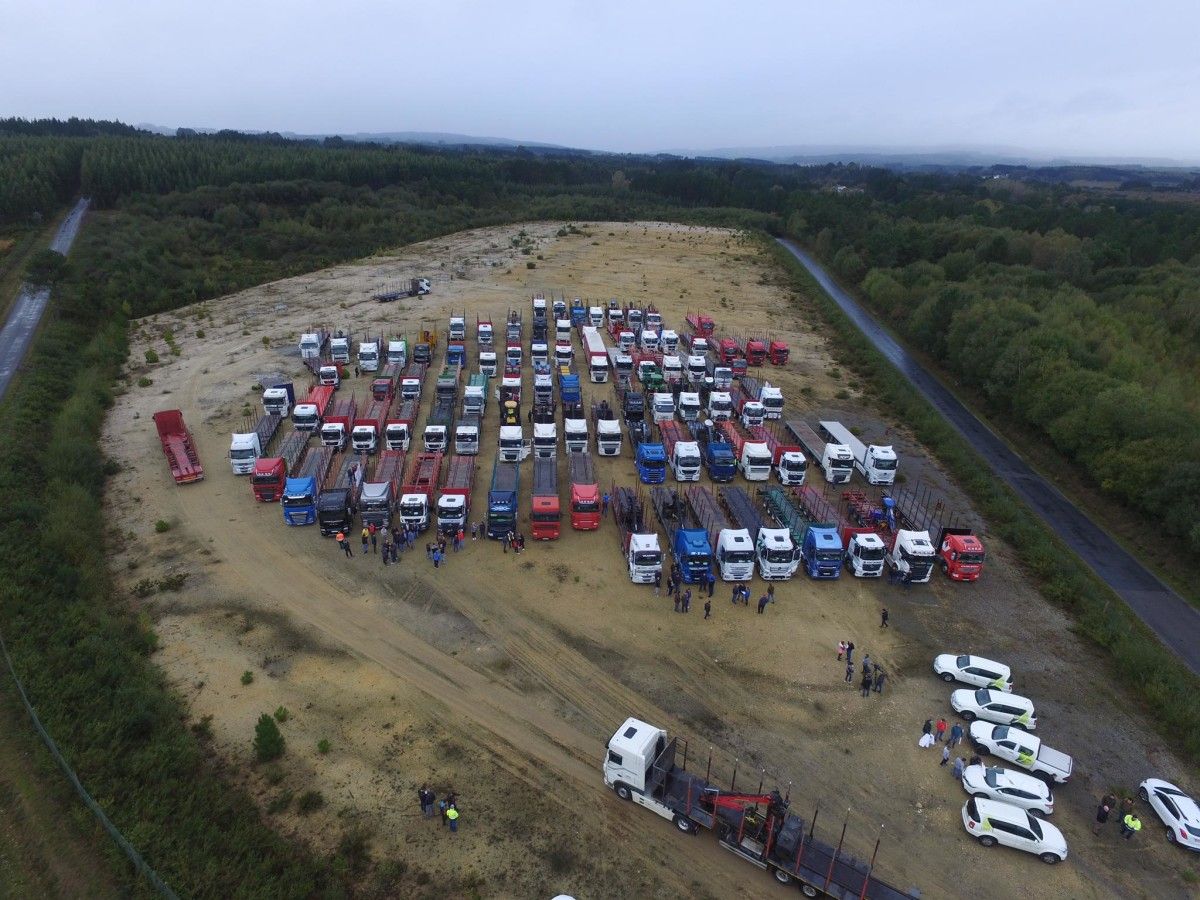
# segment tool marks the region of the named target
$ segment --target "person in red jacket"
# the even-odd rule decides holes
[[[944,718],[939,717],[936,724],[936,735],[935,739],[940,742],[944,739],[947,727],[947,723]]]

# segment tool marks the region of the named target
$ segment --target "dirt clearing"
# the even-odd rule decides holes
[[[254,386],[265,373],[302,374],[295,341],[310,324],[413,335],[422,323],[444,330],[449,313],[467,311],[469,364],[475,369],[474,317],[522,310],[528,335],[531,293],[655,302],[676,331],[697,307],[716,317],[719,332],[768,330],[791,343],[792,362],[764,373],[784,390],[788,416],[837,417],[895,444],[905,473],[969,514],[968,506],[897,422],[890,422],[833,363],[821,335],[751,242],[732,232],[656,223],[589,225],[574,232],[556,223],[481,230],[430,241],[396,253],[272,284],[134,324],[133,361],[152,348],[164,362],[132,368],[130,389],[119,398],[106,426],[106,452],[121,463],[108,503],[124,540],[112,563],[130,587],[143,582],[141,601],[161,637],[158,658],[219,753],[259,797],[277,825],[326,851],[340,847],[362,867],[364,885],[380,893],[535,897],[565,891],[582,898],[757,895],[786,889],[718,848],[710,836],[687,838],[647,811],[623,805],[603,787],[599,767],[605,739],[630,714],[688,737],[694,759],[714,751],[714,778],[727,781],[737,759],[739,789],[791,787],[793,807],[804,816],[821,807],[818,831],[835,844],[845,818],[849,851],[865,859],[882,837],[876,873],[899,887],[918,886],[926,897],[1026,896],[1032,883],[1054,897],[1187,897],[1196,862],[1164,846],[1155,819],[1133,843],[1089,834],[1096,796],[1111,787],[1129,791],[1152,771],[1180,779],[1184,769],[1098,671],[1098,662],[1061,616],[1038,597],[1013,564],[1020,553],[982,532],[990,554],[984,580],[970,587],[939,578],[909,591],[874,581],[785,582],[765,614],[729,604],[729,590],[718,582],[713,619],[674,614],[670,602],[628,582],[611,520],[595,534],[565,529],[562,539],[505,555],[495,542],[473,543],[436,572],[418,549],[386,569],[376,557],[347,559],[313,528],[285,528],[278,505],[257,504],[225,460],[230,432],[259,404]],[[1068,838],[1072,857],[1054,869],[1014,850],[983,850],[967,838],[960,821],[964,791],[917,741],[925,717],[950,714],[948,690],[928,669],[936,651],[974,651],[1010,661],[1025,693],[1037,699],[1043,738],[1076,757],[1076,776],[1056,793],[1055,822]],[[179,489],[170,481],[149,418],[158,408],[182,408],[208,473],[204,482]],[[882,664],[891,676],[886,693],[865,700],[845,680],[833,648],[844,637]],[[423,783],[459,794],[464,819],[454,837],[419,816],[415,790]],[[282,708],[288,753],[270,767],[253,765],[250,744],[257,715]],[[484,425],[472,518],[484,508],[498,423],[492,408]],[[380,306],[369,295],[417,274],[435,278],[430,296]],[[602,482],[634,483],[629,448],[621,458],[598,461]],[[612,397],[613,385],[585,385],[585,401]],[[186,573],[179,590],[154,591],[158,580]],[[520,518],[528,531],[529,470],[526,466]],[[881,631],[878,612],[887,604],[893,627]],[[367,392],[366,376],[341,390]]]

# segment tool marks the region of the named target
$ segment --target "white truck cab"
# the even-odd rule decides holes
[[[654,422],[663,422],[670,421],[674,418],[675,412],[675,404],[673,394],[666,392],[656,393],[652,395],[651,407],[652,411],[652,417]]]
[[[413,493],[401,495],[398,510],[398,516],[407,526],[418,532],[422,532],[427,529],[430,523],[430,513],[427,495],[423,493]]]
[[[619,420],[613,419],[599,419],[596,424],[597,430],[596,434],[597,454],[601,456],[620,456],[622,440]]]
[[[588,449],[589,433],[587,420],[582,418],[566,418],[563,424],[564,432],[563,439],[566,453],[573,453],[584,452]]]
[[[934,548],[928,531],[897,530],[885,561],[896,571],[907,578],[910,583],[924,583],[930,580],[935,560]]]
[[[325,366],[321,366],[318,371],[318,376],[320,384],[324,386],[332,386],[336,389],[340,384],[340,376],[339,367],[335,365],[329,365]]]
[[[460,494],[444,494],[437,500],[437,524],[440,531],[456,530],[466,525],[466,498]]]
[[[387,363],[390,365],[398,365],[402,370],[407,364],[408,359],[407,346],[407,341],[402,339],[389,341],[387,347]]]
[[[747,581],[753,578],[756,548],[748,530],[743,528],[727,528],[721,530],[717,538],[716,560],[721,579],[725,581]]]
[[[657,533],[634,533],[630,537],[627,555],[629,575],[632,582],[644,584],[653,583],[656,574],[662,572],[662,554]]]
[[[801,549],[793,543],[789,529],[771,528],[759,528],[756,546],[759,576],[764,580],[783,580],[790,579],[798,569],[800,563]]]
[[[479,367],[481,372],[491,377],[495,377],[497,370],[497,354],[493,351],[479,351]]]
[[[765,409],[762,403],[758,401],[746,401],[742,406],[740,417],[743,426],[747,428],[763,425],[765,416]]]
[[[499,430],[498,451],[500,459],[506,462],[519,462],[529,454],[529,449],[525,442],[522,426],[501,426]]]
[[[680,482],[699,481],[701,468],[701,457],[698,441],[678,441],[673,446],[672,456],[668,461],[676,480]]]
[[[358,363],[359,367],[362,372],[378,372],[379,366],[380,342],[377,340],[361,341],[358,346]]]
[[[855,577],[881,577],[883,573],[886,547],[881,537],[874,533],[857,533],[851,535],[845,553],[845,562]]]
[[[733,414],[732,401],[730,394],[724,391],[712,391],[709,395],[709,401],[707,413],[707,418],[715,422],[731,419]]]
[[[594,327],[599,328],[603,326],[604,322],[604,312],[602,308],[597,306],[589,307],[588,314],[589,322]]]
[[[679,342],[678,332],[667,328],[660,333],[660,342],[664,353],[669,354],[676,354]]]
[[[659,346],[659,335],[657,331],[645,329],[641,332],[640,345],[641,349],[648,352],[654,352],[658,350]]]
[[[696,422],[700,420],[701,410],[700,396],[698,392],[680,392],[679,399],[677,410],[680,418],[683,422]]]
[[[557,455],[557,426],[553,423],[534,423],[533,428],[533,451],[535,456],[539,458],[551,458]]]
[[[254,470],[256,461],[263,453],[258,433],[254,432],[232,433],[229,457],[233,474],[251,474]]]

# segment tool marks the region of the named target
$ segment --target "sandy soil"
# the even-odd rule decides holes
[[[817,831],[835,843],[845,818],[849,851],[866,859],[881,836],[876,873],[899,887],[918,886],[926,897],[1050,895],[1068,897],[1187,897],[1196,861],[1165,846],[1153,816],[1135,843],[1089,834],[1096,796],[1109,787],[1131,791],[1148,773],[1181,780],[1185,770],[1103,673],[1095,656],[1019,573],[1018,552],[983,533],[991,556],[983,582],[959,587],[941,578],[907,592],[875,581],[785,582],[765,615],[731,605],[719,585],[712,620],[673,614],[670,602],[627,582],[613,524],[507,555],[494,543],[471,544],[436,573],[419,552],[386,569],[374,558],[347,560],[312,528],[284,528],[277,505],[257,504],[224,459],[230,433],[258,403],[254,385],[267,373],[301,374],[295,339],[309,323],[414,334],[423,322],[443,329],[450,311],[488,314],[498,324],[509,307],[526,312],[534,292],[654,301],[678,331],[688,310],[702,307],[717,317],[719,332],[767,328],[792,343],[792,364],[768,375],[784,389],[789,411],[814,420],[832,414],[896,444],[905,476],[971,516],[969,506],[913,441],[838,371],[803,299],[790,296],[752,244],[729,232],[655,223],[597,225],[563,236],[555,223],[468,232],[137,322],[132,360],[153,347],[165,362],[135,368],[106,425],[106,451],[123,464],[108,500],[125,539],[113,562],[129,585],[186,572],[184,587],[136,600],[156,624],[162,647],[156,657],[199,720],[211,715],[212,746],[260,799],[280,828],[326,851],[354,831],[369,834],[373,864],[362,883],[382,895],[548,896],[562,890],[580,897],[708,896],[781,891],[768,877],[721,851],[709,836],[688,839],[648,812],[623,805],[603,787],[599,767],[604,740],[630,714],[685,736],[700,767],[713,749],[713,777],[726,782],[736,763],[741,789],[790,788],[798,812],[821,808]],[[925,717],[951,714],[946,687],[929,672],[929,659],[942,650],[977,652],[1011,661],[1022,691],[1038,700],[1043,738],[1076,757],[1076,777],[1058,792],[1054,821],[1068,837],[1072,859],[1053,869],[1017,851],[980,849],[964,834],[959,811],[966,797],[935,754],[915,746]],[[178,489],[169,479],[149,418],[156,409],[182,407],[207,468],[206,481]],[[864,701],[845,681],[833,648],[846,637],[890,670],[889,692]],[[462,829],[453,838],[419,817],[415,789],[426,780],[440,793],[455,788],[463,810]],[[288,753],[279,765],[260,767],[250,761],[254,720],[285,706]],[[431,296],[380,306],[369,295],[416,273],[436,278]],[[629,454],[599,463],[603,481],[634,482]],[[483,509],[492,456],[480,455],[473,508]],[[294,796],[319,789],[324,807],[301,816]],[[491,411],[481,444],[493,446],[498,419]],[[611,395],[612,385],[588,385],[585,400]],[[161,334],[171,329],[182,352],[172,357]],[[884,603],[894,627],[878,628]]]

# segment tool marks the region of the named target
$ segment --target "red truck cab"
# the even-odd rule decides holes
[[[287,474],[285,460],[278,457],[269,457],[256,460],[251,478],[251,485],[253,494],[256,500],[262,502],[277,502],[282,495]]]
[[[762,366],[767,356],[767,348],[765,343],[761,339],[752,337],[746,340],[744,354],[747,364],[751,366]]]
[[[977,537],[968,529],[942,528],[937,551],[943,572],[954,581],[973,582],[979,579],[985,558],[984,547]]]

